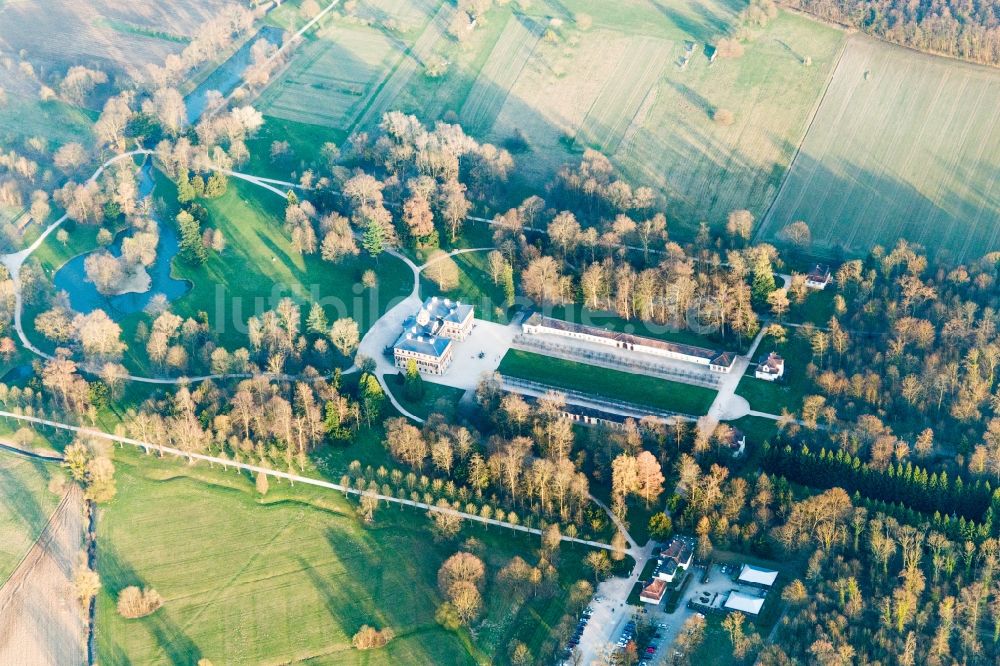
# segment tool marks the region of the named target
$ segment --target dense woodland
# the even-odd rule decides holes
[[[854,27],[876,36],[908,47],[961,58],[984,64],[1000,65],[1000,6],[992,0],[920,0],[916,1],[896,0],[788,0],[788,4],[823,18]]]

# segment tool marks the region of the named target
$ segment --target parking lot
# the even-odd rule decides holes
[[[713,564],[705,582],[705,565],[692,565],[688,574],[690,579],[674,613],[665,612],[662,604],[655,606],[644,604],[639,609],[624,603],[638,575],[637,569],[630,578],[612,578],[602,582],[562,655],[565,664],[574,666],[600,663],[605,655],[621,649],[633,640],[637,640],[638,663],[643,666],[663,665],[668,663],[673,651],[672,647],[685,621],[692,615],[704,611],[688,607],[688,602],[694,600],[702,604],[720,606],[731,590],[737,590],[752,596],[761,596],[761,589],[735,583],[733,579],[739,569],[734,565]],[[637,636],[637,629],[647,621],[652,629],[646,636]]]

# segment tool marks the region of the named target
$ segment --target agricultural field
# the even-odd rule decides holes
[[[718,227],[732,209],[747,208],[760,218],[775,196],[797,145],[805,134],[808,118],[825,85],[843,40],[842,32],[790,13],[780,13],[751,44],[741,59],[707,61],[703,44],[697,44],[685,70],[677,64],[684,55],[683,44],[675,44],[663,79],[647,99],[613,158],[634,181],[661,187],[668,199],[668,215],[690,231],[692,223],[703,220]],[[719,110],[730,110],[734,121],[728,126],[714,120]],[[671,230],[678,228],[671,220]]]
[[[260,107],[271,116],[301,122],[334,127],[350,127],[364,105],[366,94],[398,57],[397,48],[389,38],[375,28],[363,26],[336,26],[323,33],[323,38],[311,41],[305,44],[280,83],[269,87],[259,101]]]
[[[0,450],[0,586],[7,580],[20,560],[28,551],[41,532],[59,502],[59,496],[48,490],[48,484],[54,474],[59,474],[58,469],[50,464],[30,460],[12,453]]]
[[[21,52],[42,79],[54,72],[62,73],[69,67],[75,65],[97,66],[111,74],[123,74],[132,68],[139,69],[149,63],[161,64],[167,55],[180,52],[201,24],[226,4],[226,0],[181,0],[165,3],[142,0],[126,3],[104,0],[82,3],[77,0],[23,0],[18,2],[0,3],[0,54],[16,59]],[[0,69],[0,86],[6,87],[5,69]]]
[[[203,657],[218,663],[285,663],[302,660],[317,664],[481,663],[504,657],[514,631],[537,652],[548,631],[531,631],[528,625],[547,626],[563,614],[564,594],[514,607],[499,586],[486,599],[487,628],[474,638],[464,631],[449,632],[435,622],[437,568],[459,545],[431,540],[424,518],[395,508],[379,508],[374,525],[363,527],[352,506],[338,494],[274,483],[264,500],[257,499],[250,481],[236,474],[203,468],[185,468],[173,461],[141,460],[135,452],[119,451],[118,496],[102,513],[98,529],[98,568],[104,585],[97,606],[97,652],[102,663],[192,663]],[[491,574],[516,553],[532,559],[530,539],[472,526],[465,532],[484,543],[483,555]],[[133,583],[155,588],[165,600],[162,610],[142,620],[125,620],[116,613],[115,598],[120,589]],[[363,623],[392,628],[397,636],[384,648],[361,654],[351,648],[350,638]],[[574,561],[582,554],[567,547],[561,582],[567,585],[585,574]]]
[[[375,125],[386,110],[403,110],[429,122],[441,119],[460,122],[473,136],[500,144],[521,131],[531,147],[519,157],[519,174],[526,179],[548,178],[563,164],[577,160],[586,147],[603,151],[637,184],[653,185],[666,195],[672,230],[683,237],[702,219],[721,225],[730,209],[746,207],[761,217],[775,196],[844,40],[842,31],[783,12],[756,36],[741,59],[708,61],[704,49],[733,27],[741,3],[713,0],[657,2],[638,0],[609,4],[595,1],[512,3],[492,9],[460,43],[444,31],[453,17],[451,3],[400,2],[398,11],[411,16],[392,32],[355,16],[336,15],[262,96],[266,116],[315,124],[315,133],[298,132],[297,154],[310,152],[309,143],[320,144]],[[449,63],[445,76],[427,77],[423,65],[433,56]],[[712,117],[721,107],[733,113],[734,123],[721,127]],[[679,66],[688,46],[694,49],[687,67]],[[357,13],[362,14],[371,3],[360,3]]]
[[[602,397],[692,415],[706,414],[717,392],[706,388],[554,358],[538,354],[512,349],[504,357],[498,369],[501,374],[543,383],[554,387],[586,393],[598,398]]]
[[[84,662],[84,648],[86,641],[86,622],[73,585],[73,575],[82,552],[85,527],[82,494],[78,487],[72,486],[64,499],[53,512],[45,525],[20,554],[19,563],[9,578],[0,577],[0,647],[0,664],[76,664]],[[0,538],[8,538],[0,522]],[[4,508],[0,505],[0,521]]]
[[[460,122],[467,132],[479,134],[491,127],[504,104],[510,89],[533,54],[541,36],[542,24],[529,18],[513,15],[508,19],[505,27],[473,85],[459,115]]]
[[[940,259],[965,262],[1000,247],[1000,190],[996,176],[1000,169],[1000,75],[994,69],[943,59],[854,35],[848,46],[786,181],[757,237],[773,241],[786,224],[801,219],[811,226],[814,251],[863,253],[876,245],[893,246],[899,238],[923,245]]]

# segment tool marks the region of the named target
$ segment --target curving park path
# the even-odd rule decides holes
[[[35,355],[45,359],[53,359],[52,355],[40,349],[28,337],[23,328],[23,304],[20,272],[25,262],[45,241],[55,231],[69,219],[68,213],[64,213],[61,217],[49,224],[29,246],[17,252],[0,255],[0,264],[6,267],[15,284],[14,295],[15,299],[14,326],[21,344]],[[128,381],[153,384],[170,385],[193,383],[209,380],[240,379],[256,376],[250,373],[227,373],[180,377],[153,377],[129,374],[123,378]],[[209,167],[228,176],[248,182],[287,199],[290,189],[306,189],[294,183],[215,167]],[[155,151],[148,149],[138,149],[116,155],[99,166],[86,182],[94,182],[112,165],[124,160],[155,155]],[[387,253],[404,262],[413,272],[412,294],[419,294],[419,274],[424,266],[418,266],[407,256],[389,248]],[[302,379],[300,375],[257,373],[274,379],[285,380]],[[80,366],[84,371],[96,374],[96,369]]]

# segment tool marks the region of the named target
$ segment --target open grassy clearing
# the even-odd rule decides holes
[[[97,117],[96,112],[75,107],[58,100],[42,102],[33,94],[20,95],[8,92],[5,102],[0,103],[0,140],[6,146],[16,146],[23,139],[37,136],[46,139],[53,148],[72,141],[88,143],[92,140],[91,125]]]
[[[498,369],[501,374],[535,381],[565,389],[686,414],[699,415],[706,413],[716,394],[713,390],[585,364],[512,349],[504,357]]]
[[[409,412],[419,417],[426,419],[432,414],[440,414],[450,421],[454,419],[458,409],[458,404],[465,393],[465,390],[434,383],[426,380],[423,382],[424,394],[422,398],[415,400],[410,400],[405,394],[403,384],[403,375],[398,373],[394,375],[386,375],[387,386],[392,393]]]
[[[390,73],[371,94],[365,102],[363,109],[355,119],[355,128],[365,128],[379,123],[384,113],[397,109],[395,101],[400,92],[414,79],[423,75],[422,70],[423,63],[427,62],[433,54],[439,43],[447,39],[446,30],[456,10],[450,3],[442,3],[430,20],[424,30],[400,58]]]
[[[595,22],[595,28],[576,35],[547,58],[526,68],[514,86],[488,138],[499,142],[521,128],[534,150],[522,167],[537,178],[546,176],[584,147],[594,147],[609,155],[636,184],[650,184],[667,194],[673,232],[683,235],[702,219],[718,226],[731,209],[747,207],[760,216],[776,194],[783,175],[805,130],[808,116],[824,86],[844,35],[839,31],[795,15],[781,13],[746,50],[742,59],[707,61],[698,29],[686,34],[651,35],[626,30],[628,12],[621,13],[621,28],[610,22]],[[721,126],[712,119],[719,108],[732,110],[736,121],[729,127]],[[687,68],[677,66],[685,52],[685,38],[697,43]],[[812,66],[802,64],[810,57]]]
[[[758,349],[756,358],[750,360],[755,363],[770,352],[775,351],[785,359],[785,372],[782,378],[774,382],[758,379],[754,376],[755,366],[751,365],[737,387],[736,394],[745,398],[749,401],[752,410],[780,415],[783,408],[793,413],[801,410],[803,398],[812,391],[812,383],[806,374],[806,366],[812,361],[812,352],[808,341],[797,335],[794,329],[789,332],[787,341],[782,344],[776,344],[773,339],[765,338]]]
[[[684,55],[683,43],[675,43],[659,86],[648,97],[613,158],[634,181],[659,187],[667,193],[669,212],[689,232],[701,219],[714,226],[722,225],[731,209],[747,208],[760,218],[776,194],[783,176],[805,131],[808,117],[822,91],[843,39],[842,32],[793,14],[781,13],[747,48],[742,59],[707,61],[703,44],[698,44],[685,70],[676,64]],[[729,109],[735,118],[731,126],[722,126],[713,119],[718,109]],[[810,57],[812,65],[803,64]]]
[[[487,624],[475,640],[466,632],[449,633],[434,622],[437,568],[459,546],[433,542],[423,517],[397,508],[379,508],[374,526],[364,528],[354,514],[354,507],[337,494],[274,483],[262,504],[256,500],[250,480],[236,474],[143,457],[128,449],[117,452],[119,488],[117,499],[102,512],[98,532],[98,565],[105,586],[98,600],[97,643],[101,663],[192,663],[202,656],[219,663],[281,663],[304,660],[317,664],[482,663],[506,663],[506,648],[515,635],[537,650],[564,610],[564,594],[514,607],[498,587],[487,589]],[[470,526],[465,533],[484,542],[484,558],[492,574],[516,553],[531,558],[533,539]],[[128,622],[117,615],[114,606],[116,592],[130,584],[151,585],[165,597],[165,607],[146,619]],[[398,636],[384,649],[361,654],[350,647],[350,637],[363,623],[392,627]],[[576,562],[585,551],[567,548],[563,552],[562,580],[565,586],[585,574]]]
[[[594,27],[611,28],[636,35],[643,35],[673,40],[690,39],[706,41],[718,36],[728,28],[735,16],[746,5],[740,0],[618,0],[611,4],[603,0],[542,0],[530,3],[526,11],[530,15],[542,17],[555,17],[567,22],[583,15],[590,17]]]
[[[759,231],[760,239],[774,239],[785,224],[800,219],[810,224],[816,249],[862,254],[877,244],[892,246],[900,237],[921,244],[941,258],[963,261],[1000,248],[1000,191],[996,177],[1000,167],[1000,77],[995,70],[931,56],[857,35],[850,40],[827,93],[777,200]]]
[[[458,284],[454,288],[442,290],[437,283],[427,277],[429,269],[421,273],[421,298],[437,295],[471,304],[475,307],[475,316],[481,319],[506,323],[507,319],[504,303],[505,296],[502,284],[494,285],[488,271],[487,252],[470,252],[439,260],[443,262],[452,261],[457,269],[458,275]]]
[[[0,450],[0,585],[6,582],[20,560],[28,551],[41,532],[59,502],[59,497],[48,490],[48,484],[53,475],[59,474],[58,468],[50,464],[30,460],[12,453]]]
[[[640,37],[632,44],[630,50],[637,54],[641,54],[641,58],[628,58],[620,61],[588,112],[575,138],[577,142],[609,154],[615,153],[633,120],[643,107],[648,97],[653,94],[652,87],[660,77],[670,51],[670,43],[648,37]]]

